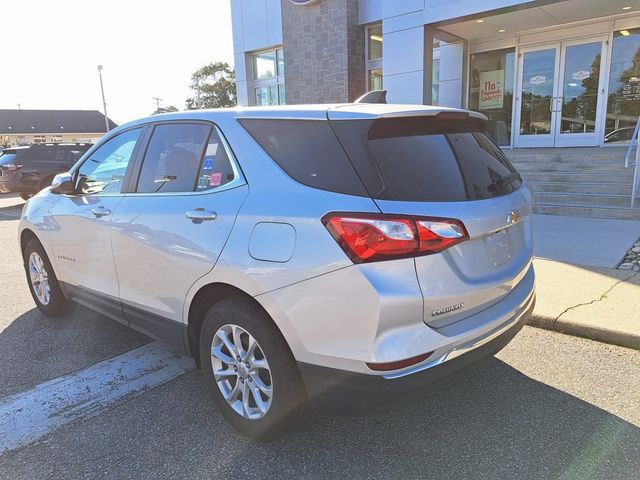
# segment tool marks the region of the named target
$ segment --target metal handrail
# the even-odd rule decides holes
[[[631,154],[635,139],[636,147],[635,164],[632,187],[631,200],[630,207],[633,208],[634,206],[635,200],[637,193],[639,171],[640,159],[640,140],[638,137],[640,129],[640,116],[639,116],[625,156],[625,168],[630,166]]]

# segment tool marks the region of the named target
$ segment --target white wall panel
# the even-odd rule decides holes
[[[388,18],[413,12],[422,11],[425,7],[425,0],[383,0],[383,18]]]
[[[476,0],[424,0],[426,4],[424,10],[424,23],[428,24],[493,10],[503,8],[532,3],[534,1],[510,0],[484,0],[480,1]]]
[[[387,1],[389,0],[359,0],[359,24],[366,24],[380,21],[383,17],[383,2]]]
[[[387,100],[389,103],[412,104],[423,104],[423,71],[417,72],[411,72],[393,75],[383,75],[383,85],[385,90],[387,90]]]
[[[415,71],[423,71],[424,28],[421,27],[404,30],[384,35],[383,56],[383,74],[390,75]],[[385,21],[383,21],[383,30],[384,26]]]

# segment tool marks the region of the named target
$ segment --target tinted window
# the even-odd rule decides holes
[[[353,195],[367,196],[366,191],[327,121],[316,120],[240,119],[240,123],[280,167],[291,177],[301,183],[315,188]]]
[[[76,146],[66,145],[62,145],[60,146],[52,147],[50,152],[53,161],[57,163],[69,164],[72,165],[76,163],[88,149],[91,145],[80,145]]]
[[[17,163],[24,165],[28,165],[37,162],[39,163],[51,160],[51,154],[47,151],[43,149],[36,146],[31,147],[17,150],[15,159]]]
[[[209,140],[201,166],[198,178],[197,187],[197,191],[209,190],[217,188],[230,182],[235,178],[235,174],[229,154],[219,136],[218,132],[214,129]]]
[[[414,117],[375,120],[365,134],[361,133],[360,141],[367,145],[367,149],[356,149],[349,145],[347,153],[359,156],[356,165],[364,170],[367,164],[361,158],[364,151],[373,159],[384,184],[384,188],[376,187],[380,194],[377,198],[405,201],[459,201],[488,198],[512,192],[520,186],[521,180],[504,155],[486,135],[480,131],[482,126],[466,117],[458,119],[444,119],[436,117]],[[335,121],[337,132],[349,131],[338,125],[343,121]],[[361,178],[374,178],[375,176],[362,171]],[[370,122],[363,123],[367,128]]]
[[[80,167],[78,173],[78,187],[79,192],[87,194],[110,193],[120,193],[125,174],[141,130],[135,129],[124,132],[109,140],[94,151],[90,156]]]
[[[201,124],[168,124],[155,127],[145,154],[136,192],[143,193],[192,192],[196,185],[196,178],[211,128]]]

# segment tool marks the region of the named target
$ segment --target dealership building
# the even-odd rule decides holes
[[[501,146],[525,147],[599,146],[628,143],[640,111],[640,6],[636,0],[558,0],[528,1],[502,0],[231,0],[234,50],[239,104],[256,105],[348,102],[369,90],[386,89],[388,102],[461,107],[479,111],[488,116],[488,132]]]

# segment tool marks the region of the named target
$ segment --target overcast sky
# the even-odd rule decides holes
[[[183,0],[175,1],[131,0],[2,0],[2,23],[0,28],[3,45],[0,72],[0,108],[17,108],[18,102],[23,109],[102,109],[97,64],[104,65],[103,75],[108,116],[119,124],[151,113],[156,109],[153,97],[162,97],[164,106],[173,105],[182,110],[189,92],[190,74],[211,61],[233,62],[230,4],[228,0]]]

